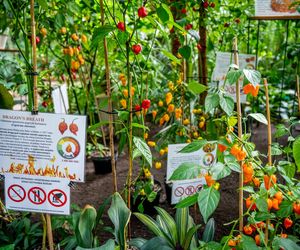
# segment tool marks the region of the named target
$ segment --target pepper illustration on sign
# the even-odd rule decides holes
[[[68,128],[68,126],[66,122],[65,123],[65,119],[62,119],[63,121],[59,123],[59,127],[58,128],[61,134],[65,134],[64,133]]]
[[[78,129],[78,127],[76,123],[73,122],[76,120],[75,118],[69,126],[69,128],[70,132],[76,135],[77,135]]]

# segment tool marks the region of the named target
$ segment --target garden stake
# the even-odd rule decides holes
[[[54,250],[53,241],[52,227],[51,224],[51,218],[50,214],[46,214],[47,231],[47,232],[49,247],[50,250]]]
[[[243,173],[242,162],[240,162],[240,166],[241,172],[239,175],[239,229],[242,233],[243,229]],[[238,136],[241,140],[242,136],[242,115],[241,111],[240,94],[240,87],[239,80],[237,80],[236,85],[236,101],[237,109],[238,129]],[[238,67],[239,65],[238,48],[237,41],[237,37],[235,37],[233,41],[234,62]]]
[[[263,79],[264,83],[266,100],[266,107],[268,126],[268,165],[271,166],[272,166],[272,162],[271,147],[272,142],[271,125],[270,110],[269,103],[268,86],[267,79],[265,78]],[[270,221],[268,218],[266,221],[265,237],[265,241],[266,247],[268,244],[268,229],[270,222]]]
[[[300,114],[300,90],[299,83],[300,85],[299,80],[299,75],[297,75],[296,78],[297,94],[298,100],[298,111]]]
[[[37,66],[36,47],[36,30],[35,26],[34,9],[34,0],[32,0],[30,1],[30,5],[31,25],[31,33],[32,53],[32,70],[33,88],[33,112],[37,112],[38,110],[38,102],[37,83]]]
[[[105,68],[106,80],[107,88],[108,104],[109,120],[109,133],[110,143],[111,159],[111,163],[113,178],[114,193],[117,192],[117,185],[116,166],[115,161],[114,144],[114,140],[113,136],[114,136],[113,120],[112,107],[111,90],[109,66],[108,55],[108,51],[106,38],[104,37],[103,41],[104,45],[104,50]],[[103,27],[105,22],[104,15],[103,0],[100,0],[101,16],[101,20]]]

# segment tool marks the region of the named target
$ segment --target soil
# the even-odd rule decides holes
[[[71,202],[83,207],[87,204],[93,205],[97,209],[107,197],[113,193],[112,177],[111,173],[104,175],[95,175],[94,164],[87,160],[86,167],[86,176],[85,183],[77,183],[71,192]],[[230,229],[230,226],[223,225],[238,218],[238,174],[233,174],[222,180],[220,189],[221,195],[220,203],[213,216],[216,222],[216,226],[215,239],[218,240],[223,236],[229,233]],[[160,202],[159,206],[167,210],[169,213],[174,214],[175,210],[168,202],[166,198],[166,194],[164,185],[164,181],[166,170],[166,159],[161,170],[152,169],[152,172],[156,179],[162,184],[163,189],[160,198]],[[126,181],[128,168],[128,157],[127,153],[123,153],[118,157],[117,164],[118,192],[122,192]],[[267,130],[266,126],[260,124],[259,127],[255,128],[252,133],[252,140],[256,145],[258,150],[266,154],[267,152]],[[132,214],[131,225],[131,234],[133,238],[139,237],[150,238],[153,236],[142,223],[140,223]],[[196,223],[204,225],[197,207],[191,209],[191,213],[193,216]],[[113,236],[110,234],[100,230],[99,234],[101,241],[105,241]],[[111,223],[106,212],[103,218],[104,226],[111,225]],[[135,161],[134,168],[134,173],[138,173],[138,165]],[[0,190],[3,190],[3,181],[0,185]],[[3,192],[1,192],[1,198],[3,198]]]

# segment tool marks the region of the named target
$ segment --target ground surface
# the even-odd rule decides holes
[[[85,183],[79,183],[71,192],[71,202],[83,207],[87,204],[93,205],[97,208],[113,191],[112,178],[112,174],[100,175],[95,175],[93,163],[88,161],[86,165],[86,178]],[[237,190],[238,186],[238,174],[233,174],[221,181],[221,201],[216,211],[213,216],[217,224],[216,229],[216,239],[220,239],[222,235],[229,233],[230,227],[223,225],[239,217],[238,216],[238,194]],[[120,192],[123,190],[127,175],[128,163],[128,157],[125,152],[118,157],[117,164],[118,188]],[[158,181],[162,184],[163,190],[160,199],[160,206],[167,210],[170,213],[174,214],[174,208],[167,202],[164,184],[164,179],[166,171],[166,164],[164,164],[163,168],[160,170],[153,169],[152,173]],[[267,130],[266,126],[261,125],[254,130],[252,138],[257,147],[262,153],[266,153],[267,149]],[[131,231],[132,237],[142,237],[149,238],[153,235],[132,215],[131,226]],[[201,223],[203,225],[198,208],[191,208],[191,213],[197,223]],[[101,242],[107,240],[111,235],[100,231]],[[110,225],[110,221],[106,213],[103,218],[105,225]],[[138,166],[136,163],[134,167],[136,174],[138,171]],[[3,190],[3,182],[0,185],[0,190]],[[1,193],[1,199],[3,196],[3,191]]]

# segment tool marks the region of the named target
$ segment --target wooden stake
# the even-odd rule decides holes
[[[34,0],[30,0],[30,5],[31,25],[31,34],[32,54],[32,70],[33,76],[32,74],[33,82],[33,111],[36,112],[38,111],[38,102],[37,83],[37,79],[38,81],[37,74],[37,66],[36,47],[36,32],[34,12]]]
[[[299,83],[300,85],[299,80],[299,75],[297,75],[296,78],[297,91],[298,103],[298,111],[300,114],[300,88]]]
[[[107,88],[108,104],[109,120],[109,134],[110,142],[111,160],[112,172],[113,176],[113,180],[114,192],[117,192],[117,183],[116,166],[115,162],[114,141],[114,129],[113,125],[112,104],[111,91],[110,72],[108,56],[108,51],[106,38],[104,37],[103,41],[104,45],[104,52],[105,66],[106,80]],[[103,26],[105,23],[104,15],[103,0],[100,0],[101,16],[101,20]]]
[[[36,42],[36,32],[34,12],[34,0],[30,0],[30,6],[31,26],[31,34],[32,54],[32,67],[33,73],[32,77],[33,79],[33,112],[36,113],[38,112],[38,103],[37,82],[37,63]],[[46,214],[47,234],[48,238],[49,248],[50,250],[54,250],[53,241],[52,229],[51,224],[51,218],[49,214]]]
[[[52,229],[51,220],[51,216],[48,214],[46,214],[47,231],[47,235],[48,239],[49,247],[50,250],[54,250],[53,238]]]
[[[268,165],[271,166],[272,166],[272,160],[271,149],[272,141],[271,124],[271,120],[269,103],[268,86],[267,79],[265,78],[263,79],[264,83],[266,100],[266,107],[268,126]],[[266,247],[268,244],[268,233],[270,221],[269,219],[266,220],[265,237],[265,241]]]
[[[241,172],[239,176],[239,229],[242,233],[243,229],[243,172],[242,163],[241,161],[240,166]],[[238,129],[238,137],[242,139],[242,114],[241,110],[240,93],[240,87],[239,80],[237,80],[236,85],[236,101],[237,109]],[[234,62],[238,67],[239,65],[239,60],[238,51],[237,38],[235,37],[233,41]]]

